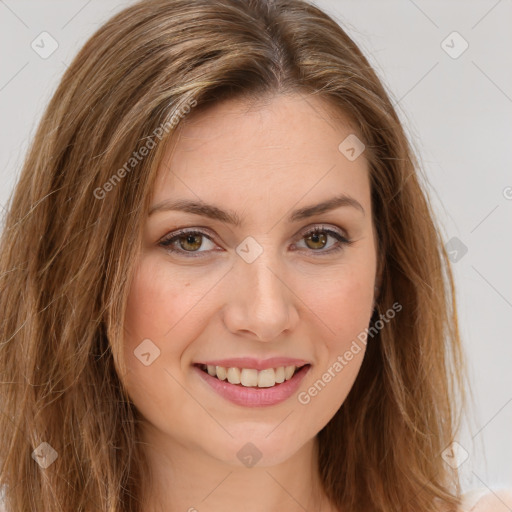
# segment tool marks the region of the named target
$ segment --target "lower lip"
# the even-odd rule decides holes
[[[284,382],[268,388],[245,387],[241,385],[235,385],[230,383],[226,380],[223,381],[210,375],[195,365],[194,370],[198,372],[201,378],[215,391],[221,396],[229,401],[238,405],[249,407],[257,407],[274,405],[286,400],[296,391],[302,380],[311,367],[308,364],[297,371],[292,378]]]

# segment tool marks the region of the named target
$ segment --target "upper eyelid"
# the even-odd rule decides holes
[[[317,222],[304,227],[299,230],[294,236],[298,236],[307,233],[316,229],[321,229],[337,231],[341,231],[343,234],[348,236],[347,230],[337,226],[328,223],[322,222],[319,223]],[[176,230],[171,231],[161,238],[168,238],[172,235],[178,235],[181,233],[197,233],[195,232],[204,233],[212,236],[216,236],[216,233],[211,229],[205,226],[187,226],[187,227],[175,229]]]
[[[217,236],[214,231],[209,228],[205,226],[191,226],[173,230],[162,237],[162,239],[168,239],[174,236],[178,236],[185,233],[194,233],[207,234],[213,237]],[[313,223],[299,230],[294,236],[298,236],[306,234],[316,229],[323,229],[327,231],[329,230],[342,232],[340,233],[347,237],[348,236],[347,230],[337,226],[326,223]]]
[[[195,234],[199,234],[206,237],[213,243],[215,243],[215,235],[209,228],[202,226],[193,226],[191,227],[186,227],[175,230],[163,236],[158,243],[166,242],[190,233]],[[316,230],[323,231],[332,231],[349,240],[350,236],[345,229],[335,226],[323,223],[318,223],[314,224],[311,224],[301,229],[294,237],[302,238],[309,233]],[[208,251],[196,251],[197,253],[204,252],[210,252]]]
[[[337,232],[343,236],[350,238],[346,230],[337,226],[335,226],[323,223],[312,224],[302,229],[298,232],[297,236],[302,236],[312,231],[317,230],[332,231]]]

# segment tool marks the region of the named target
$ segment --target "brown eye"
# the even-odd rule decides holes
[[[190,233],[192,234],[187,234],[178,238],[180,248],[186,251],[195,251],[201,247],[202,243],[202,234],[194,234]]]
[[[199,231],[179,231],[170,234],[160,241],[159,245],[165,248],[168,252],[180,255],[190,255],[195,256],[196,254],[202,256],[206,253],[211,252],[215,245],[208,235]]]
[[[307,240],[307,244],[309,248],[314,249],[323,249],[326,245],[328,240],[326,235],[323,233],[319,232],[315,232],[311,234],[306,236],[305,239]]]
[[[343,249],[344,247],[352,244],[353,242],[345,237],[342,233],[335,230],[322,227],[317,227],[308,231],[302,235],[301,242],[303,241],[309,253],[317,256],[327,255]]]

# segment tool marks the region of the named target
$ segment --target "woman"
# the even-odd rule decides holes
[[[249,511],[453,511],[474,505],[461,495],[456,464],[449,464],[461,411],[454,406],[457,397],[464,406],[464,364],[458,330],[451,271],[425,192],[420,189],[413,155],[387,94],[357,46],[333,20],[314,6],[298,0],[145,0],[118,13],[87,42],[64,76],[40,124],[6,217],[0,256],[2,324],[1,330],[2,414],[0,418],[1,479],[7,510],[212,511],[239,508]],[[497,510],[500,505],[487,495],[474,510]]]

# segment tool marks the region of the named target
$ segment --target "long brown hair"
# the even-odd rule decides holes
[[[459,337],[451,269],[428,199],[418,177],[418,165],[388,95],[363,54],[340,26],[320,9],[301,0],[144,0],[119,12],[88,40],[64,75],[41,120],[8,207],[0,248],[0,369],[1,373],[0,478],[9,510],[140,512],[149,473],[139,432],[140,417],[121,383],[125,367],[121,355],[125,304],[158,165],[166,145],[187,111],[228,97],[260,98],[294,91],[318,97],[351,118],[365,144],[370,171],[374,222],[378,236],[381,278],[375,318],[398,301],[404,309],[370,341],[361,369],[351,392],[337,413],[319,434],[319,469],[326,494],[343,511],[434,511],[438,505],[454,510],[460,491],[458,476],[440,456],[455,436],[460,418],[454,399],[464,405],[465,368]],[[142,159],[135,156],[150,139],[154,143]],[[45,468],[35,462],[39,458],[53,463]]]

